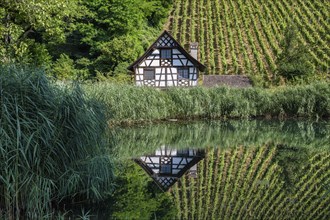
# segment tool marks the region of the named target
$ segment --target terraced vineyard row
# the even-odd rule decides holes
[[[305,1],[303,0],[280,0],[276,1],[262,0],[175,0],[173,10],[169,22],[169,28],[172,34],[184,45],[190,42],[199,42],[200,46],[199,58],[207,67],[207,74],[236,74],[257,75],[266,79],[270,79],[273,75],[276,65],[276,58],[281,50],[279,44],[283,36],[286,26],[290,23],[296,24],[299,30],[299,41],[303,44],[309,45],[309,50],[319,74],[330,74],[329,63],[330,65],[330,21],[329,16],[330,2],[326,0]]]
[[[196,179],[186,176],[175,186],[172,192],[178,209],[178,219],[327,219],[330,215],[330,190],[329,186],[330,182],[330,156],[329,152],[320,152],[311,157],[303,169],[303,176],[298,179],[294,184],[293,190],[289,191],[286,187],[284,179],[281,177],[282,169],[274,160],[278,148],[266,146],[258,148],[246,148],[242,147],[229,150],[209,150],[204,160],[198,164],[198,178]]]

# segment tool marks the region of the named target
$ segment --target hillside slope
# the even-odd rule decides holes
[[[305,1],[303,0],[281,0],[275,1],[261,0],[175,0],[172,12],[169,18],[168,27],[169,31],[184,45],[190,42],[199,42],[200,46],[200,59],[207,67],[207,74],[240,74],[253,75],[260,78],[269,79],[273,74],[276,67],[276,58],[281,50],[279,44],[282,38],[287,25],[293,23],[298,27],[299,33],[299,41],[308,46],[317,73],[324,76],[330,73],[329,65],[330,63],[330,23],[328,18],[330,6],[330,1],[324,0]]]

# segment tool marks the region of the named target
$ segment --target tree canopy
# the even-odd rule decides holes
[[[0,63],[20,63],[43,67],[51,74],[61,79],[66,78],[90,78],[100,74],[104,76],[112,76],[126,72],[123,67],[139,56],[159,31],[165,18],[167,17],[172,1],[160,0],[36,0],[32,1],[20,0],[0,0]]]

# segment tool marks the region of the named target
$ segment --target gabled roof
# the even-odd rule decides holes
[[[154,50],[160,47],[158,45],[157,47],[157,43],[164,35],[168,35],[174,43],[175,41],[176,46],[175,48],[177,49],[189,59],[193,64],[197,66],[199,70],[203,72],[204,71],[206,67],[193,57],[180,45],[168,31],[164,30],[163,32],[157,39],[146,51],[146,52],[133,63],[127,68],[129,70],[133,72],[135,67],[140,63]]]

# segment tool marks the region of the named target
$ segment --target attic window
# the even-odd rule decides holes
[[[144,75],[144,80],[154,80],[155,78],[155,69],[144,69],[143,73]]]

